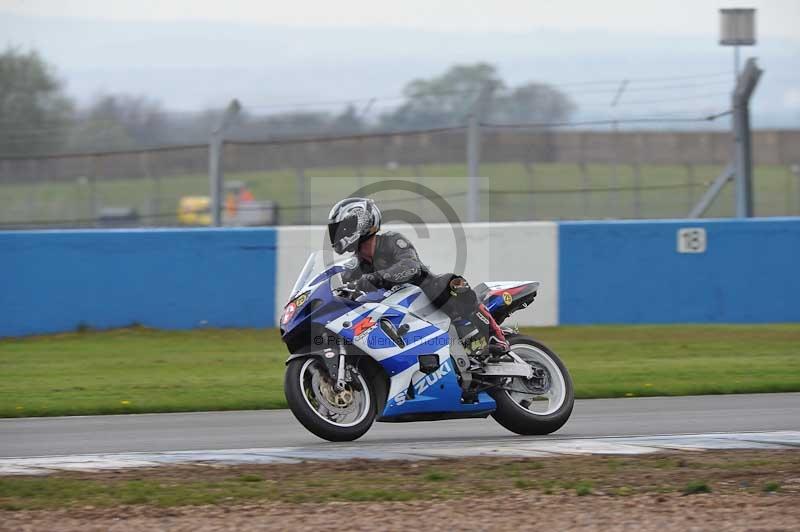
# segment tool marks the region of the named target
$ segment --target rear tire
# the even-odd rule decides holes
[[[538,413],[529,409],[540,402],[534,399],[547,396],[533,393],[529,396],[516,392],[499,389],[490,392],[498,406],[491,416],[505,428],[520,435],[545,435],[554,432],[562,427],[570,417],[574,404],[574,393],[572,380],[565,365],[555,353],[539,342],[529,337],[518,335],[508,337],[512,351],[535,367],[547,372],[550,385],[550,392],[559,397]],[[508,385],[516,389],[527,389],[526,384],[527,380],[521,377],[514,377]]]
[[[284,382],[284,391],[290,409],[295,417],[304,427],[317,436],[326,440],[336,442],[356,440],[369,430],[376,417],[376,404],[375,395],[369,381],[360,374],[355,374],[356,386],[348,385],[348,393],[353,397],[352,414],[348,413],[348,406],[342,406],[327,402],[320,386],[322,380],[322,386],[331,385],[324,363],[316,357],[291,360],[287,365]],[[333,411],[346,413],[337,414]]]

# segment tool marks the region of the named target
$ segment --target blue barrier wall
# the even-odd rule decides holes
[[[0,337],[76,330],[81,325],[97,328],[123,327],[135,323],[166,329],[182,329],[198,327],[274,327],[277,265],[276,230],[269,228],[239,229],[58,231],[0,232]],[[560,324],[621,323],[670,323],[713,322],[746,323],[800,321],[800,218],[740,220],[630,222],[566,222],[558,225],[558,316]],[[677,253],[677,231],[690,226],[706,229],[707,247],[705,253]]]
[[[74,330],[81,324],[95,328],[123,327],[135,323],[164,329],[184,329],[198,327],[270,327],[274,325],[276,258],[276,232],[270,228],[252,229],[130,230],[0,232],[0,337]]]
[[[579,222],[561,223],[559,229],[560,292],[559,319],[561,324],[617,323],[683,323],[698,322],[747,323],[800,321],[800,218],[734,220],[583,223]],[[677,253],[677,230],[692,227],[706,228],[707,248],[705,253]]]

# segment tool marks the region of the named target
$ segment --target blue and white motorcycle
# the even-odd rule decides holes
[[[567,369],[556,354],[536,340],[505,329],[511,348],[509,354],[489,358],[468,356],[464,346],[478,332],[468,321],[453,321],[441,311],[434,308],[419,287],[410,284],[367,293],[360,292],[341,280],[348,261],[326,265],[321,251],[310,256],[296,282],[281,318],[281,335],[290,352],[283,385],[289,406],[296,418],[313,434],[331,441],[350,441],[361,437],[375,421],[398,422],[493,416],[501,425],[518,434],[537,435],[552,433],[564,425],[572,412],[574,400],[573,384]],[[535,299],[539,282],[489,282],[476,286],[475,291],[500,324],[515,311],[526,307]]]

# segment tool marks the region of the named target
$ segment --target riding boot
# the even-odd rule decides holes
[[[490,354],[495,355],[507,353],[509,350],[509,344],[505,337],[504,333],[484,304],[479,304],[475,311],[468,316],[469,321],[478,329],[479,334],[482,338],[481,344],[485,343],[486,351]]]

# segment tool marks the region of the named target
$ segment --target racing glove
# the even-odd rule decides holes
[[[375,273],[368,273],[363,275],[355,282],[355,288],[366,293],[373,291],[379,288],[381,283],[381,279],[379,275]]]

